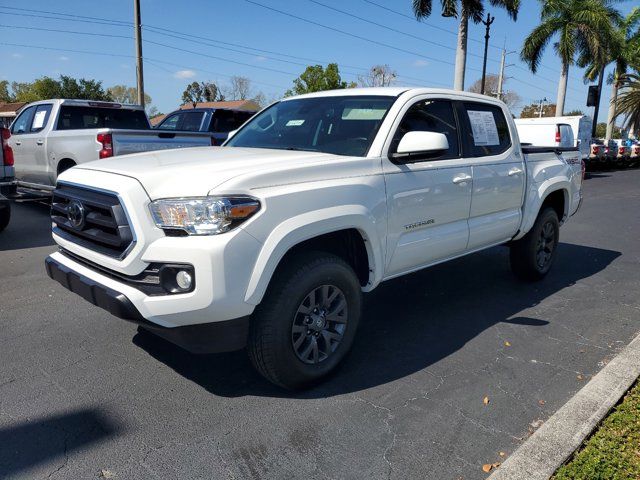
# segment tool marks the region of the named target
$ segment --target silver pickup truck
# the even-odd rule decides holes
[[[53,99],[35,102],[24,107],[11,126],[7,145],[13,152],[16,182],[18,186],[39,190],[52,190],[59,174],[75,165],[103,158],[147,151],[211,145],[211,134],[204,132],[165,132],[152,129],[143,108],[136,105],[122,105],[117,103],[80,100]]]

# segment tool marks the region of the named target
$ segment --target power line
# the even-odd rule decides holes
[[[402,35],[449,50],[453,51],[457,50],[453,47],[425,39],[416,35],[411,34],[365,18],[323,3],[317,0],[307,0],[310,2],[316,4],[325,8],[359,20],[367,23],[393,32]],[[482,58],[482,56],[470,53],[467,55]]]
[[[260,3],[253,0],[244,0],[247,2],[271,11],[314,25],[354,38],[405,53],[423,58],[436,62],[446,64],[453,66],[455,63],[431,57],[399,47],[358,35],[305,18],[277,9]]]
[[[416,18],[385,6],[373,1],[369,0],[362,0],[365,2],[387,11],[395,14],[402,17],[409,19],[413,21],[419,22]],[[419,23],[423,23],[433,28],[453,35],[457,37],[458,33],[454,31],[432,24],[428,22],[423,21]],[[469,39],[472,41],[483,45],[482,41],[471,38]],[[490,43],[489,46],[496,48],[501,50],[503,48],[496,45]]]

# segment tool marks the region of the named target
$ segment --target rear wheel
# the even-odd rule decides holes
[[[249,356],[254,367],[267,379],[277,385],[292,390],[310,387],[335,369],[351,348],[359,321],[361,308],[361,290],[356,274],[350,266],[339,257],[321,252],[314,252],[293,257],[277,271],[263,300],[254,313],[248,341]]]
[[[552,208],[546,208],[539,215],[531,230],[521,239],[512,243],[510,250],[510,261],[512,270],[519,279],[531,281],[542,279],[549,271],[555,258],[559,239],[559,221],[556,211]]]

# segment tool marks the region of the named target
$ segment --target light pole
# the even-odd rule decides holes
[[[542,118],[543,110],[543,103],[545,103],[548,101],[545,96],[543,99],[539,100],[539,118]]]
[[[145,106],[144,97],[143,65],[142,50],[141,16],[140,13],[140,0],[134,0],[134,28],[136,52],[136,66],[137,88],[137,102],[144,107]]]
[[[481,22],[486,26],[485,41],[484,54],[482,75],[481,88],[481,94],[485,94],[486,67],[488,48],[488,44],[490,36],[490,27],[496,18],[491,16],[489,12],[487,15],[487,20]]]

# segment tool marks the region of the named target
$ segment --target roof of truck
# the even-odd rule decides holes
[[[461,97],[465,97],[489,103],[503,103],[493,97],[464,91],[459,91],[451,89],[433,88],[390,87],[367,87],[365,88],[352,88],[332,90],[310,93],[283,99],[285,101],[293,99],[304,98],[336,97],[341,96],[392,96],[397,97],[403,94],[408,93],[414,95],[432,94],[439,95],[452,95]]]

